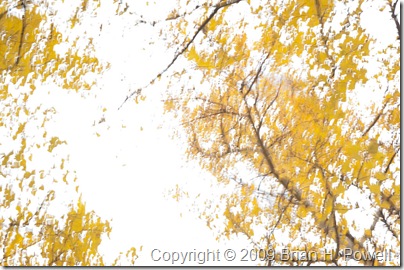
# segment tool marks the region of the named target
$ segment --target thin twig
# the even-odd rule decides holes
[[[127,100],[134,96],[136,94],[140,94],[143,88],[147,87],[151,85],[167,71],[176,62],[179,57],[185,53],[194,41],[198,35],[213,18],[218,12],[221,9],[228,6],[241,2],[241,0],[232,0],[230,1],[223,1],[217,4],[212,12],[203,22],[198,28],[192,37],[179,52],[177,52],[169,64],[160,72],[144,87],[138,89],[129,94],[125,99],[118,109],[119,110],[125,104]]]

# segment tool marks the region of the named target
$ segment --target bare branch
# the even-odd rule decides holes
[[[379,112],[371,123],[363,133],[362,136],[363,137],[369,132],[371,128],[375,126],[375,125],[379,119],[383,114],[383,110],[384,110],[387,104],[388,103],[385,103],[382,108],[380,112]]]
[[[214,17],[218,12],[221,9],[228,6],[241,2],[241,0],[230,0],[226,1],[223,1],[217,4],[212,12],[202,23],[197,29],[193,36],[192,37],[179,52],[177,52],[169,64],[148,83],[145,87],[146,87],[152,84],[159,78],[176,62],[179,57],[185,53],[192,44],[198,35],[208,24]],[[118,110],[125,104],[127,100],[134,96],[136,94],[140,94],[142,90],[143,87],[129,94],[123,102],[118,109]]]
[[[391,15],[391,16],[394,22],[396,27],[399,40],[401,40],[401,29],[400,22],[398,20],[396,12],[397,5],[399,2],[399,0],[396,0],[394,3],[389,1],[388,6],[389,4]]]
[[[378,214],[380,218],[380,219],[386,227],[388,231],[390,231],[394,237],[398,240],[400,240],[400,236],[398,232],[397,234],[387,220],[387,218],[383,212],[381,208],[378,212]]]
[[[394,153],[392,157],[390,159],[387,166],[386,167],[384,171],[384,173],[387,173],[389,169],[389,168],[393,161],[396,155],[400,150],[400,146]]]

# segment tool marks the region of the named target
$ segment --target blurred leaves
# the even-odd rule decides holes
[[[282,1],[229,1],[227,7],[212,16],[215,4],[210,2],[197,14],[176,17],[169,21],[176,40],[185,40],[177,46],[190,43],[185,54],[194,70],[175,73],[171,79],[181,81],[180,91],[169,92],[165,110],[181,118],[188,140],[188,157],[199,161],[201,167],[214,174],[221,184],[239,178],[240,172],[248,172],[251,178],[235,182],[238,187],[216,203],[225,206],[213,213],[204,212],[210,227],[218,216],[225,216],[226,224],[222,234],[227,237],[243,233],[258,248],[288,248],[292,250],[305,250],[318,251],[325,247],[333,249],[335,255],[322,261],[333,266],[347,264],[339,252],[347,247],[362,252],[392,248],[397,255],[400,251],[400,175],[400,160],[397,154],[400,147],[399,88],[400,46],[398,38],[388,38],[393,42],[384,48],[376,45],[377,41],[363,25],[361,14],[372,3],[388,6],[377,1],[319,1],[286,0]],[[274,265],[304,265],[308,262],[274,260],[267,263]],[[372,104],[366,107],[356,97],[373,95]],[[187,14],[180,5],[171,14]],[[200,27],[206,28],[205,35],[197,35]],[[361,261],[360,264],[372,265],[375,261]],[[362,205],[360,212],[354,207],[355,202]],[[386,265],[400,263],[397,261],[384,261]],[[383,15],[389,21],[389,15],[386,11]],[[187,38],[196,34],[194,41]],[[389,55],[389,61],[384,60],[385,55]],[[395,27],[393,21],[388,27]]]
[[[81,46],[83,40],[70,40],[58,30],[59,26],[54,21],[56,13],[54,2],[40,1],[11,0],[0,2],[0,136],[5,140],[0,142],[0,192],[1,196],[0,207],[0,266],[87,266],[104,265],[103,256],[99,253],[98,248],[103,238],[112,231],[108,221],[104,221],[93,212],[87,211],[81,197],[63,198],[64,194],[59,190],[70,191],[70,195],[78,191],[75,175],[64,166],[68,159],[59,150],[68,144],[53,134],[48,134],[47,126],[55,111],[53,107],[47,108],[45,104],[36,105],[35,94],[46,83],[75,92],[90,90],[94,82],[89,75],[102,72],[104,67],[94,55],[92,41],[87,39],[87,45]],[[89,7],[99,7],[98,1],[85,1],[81,2],[72,19],[71,29],[78,25],[83,12],[89,11]],[[134,260],[137,256],[135,251],[129,254]]]

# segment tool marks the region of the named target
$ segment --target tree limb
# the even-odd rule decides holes
[[[389,1],[389,4],[388,4],[390,8],[391,16],[394,22],[396,27],[399,40],[401,40],[401,29],[400,22],[398,20],[396,12],[397,5],[399,2],[399,0],[397,0],[393,3]]]
[[[383,110],[384,110],[387,104],[388,103],[385,103],[382,108],[380,112],[379,112],[371,123],[366,129],[363,133],[362,136],[363,137],[369,132],[372,127],[376,124],[379,119],[383,114]]]
[[[214,10],[210,14],[202,23],[198,28],[192,37],[179,52],[177,52],[169,64],[148,83],[145,87],[146,87],[152,84],[159,78],[176,62],[179,57],[185,53],[194,41],[200,32],[203,31],[204,27],[211,21],[218,12],[221,9],[228,6],[241,2],[241,0],[230,0],[226,1],[223,1],[215,5],[215,6]],[[123,102],[118,109],[118,110],[125,104],[127,100],[134,96],[136,94],[140,94],[142,90],[143,87],[136,90],[129,94]]]
[[[394,153],[390,160],[389,160],[388,164],[385,169],[384,172],[385,173],[387,173],[389,169],[389,168],[393,161],[396,155],[400,150],[400,148],[398,148]]]

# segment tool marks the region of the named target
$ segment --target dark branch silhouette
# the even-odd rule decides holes
[[[139,88],[128,95],[118,109],[118,110],[131,98],[135,95],[137,95],[141,94],[142,89],[151,85],[159,78],[168,70],[172,67],[179,57],[183,55],[188,49],[192,44],[198,35],[208,24],[214,17],[218,12],[220,10],[225,7],[241,2],[243,0],[233,0],[229,1],[224,1],[219,3],[215,5],[213,10],[210,14],[202,23],[198,28],[190,40],[190,41],[186,42],[185,46],[178,52],[175,54],[171,62],[160,72],[144,87]]]

